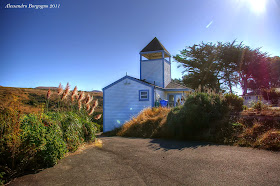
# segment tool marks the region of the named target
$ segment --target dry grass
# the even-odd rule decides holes
[[[238,141],[237,144],[243,146],[249,146],[257,148],[265,149],[270,150],[280,150],[280,122],[276,120],[277,121],[273,121],[266,119],[267,120],[260,121],[254,120],[252,126],[248,125],[248,123],[244,122],[246,125],[242,124],[244,125],[244,129],[240,136]]]
[[[142,111],[138,116],[133,118],[129,121],[127,122],[118,130],[117,135],[120,136],[125,136],[142,137],[147,138],[154,137],[158,137],[158,136],[164,125],[165,123],[166,125],[167,116],[170,111],[170,109],[168,108],[164,108],[161,107],[157,108],[147,108]]]
[[[280,117],[280,107],[268,107],[260,111],[254,110],[256,109],[251,108],[247,110],[242,111],[241,114],[243,116],[267,116],[276,117]]]
[[[26,114],[33,113],[37,113],[41,112],[46,102],[46,97],[48,90],[41,89],[25,88],[3,87],[0,86],[0,110],[3,109],[8,108],[12,101],[16,98],[20,104],[19,111],[22,113]],[[50,93],[50,103],[53,101],[57,101],[61,95],[58,95],[58,90],[50,90],[49,95]],[[103,93],[101,92],[87,92],[87,94],[89,94],[100,101],[102,104],[103,100]],[[102,105],[95,109],[95,112],[102,112]]]
[[[277,130],[273,129],[268,131],[258,138],[258,139],[255,145],[259,147],[259,148],[271,150],[280,150],[280,130]]]

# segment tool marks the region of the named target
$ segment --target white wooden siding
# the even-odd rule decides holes
[[[159,59],[157,60],[142,61],[141,64],[141,79],[145,79],[148,82],[154,84],[154,80],[156,85],[162,87],[163,85],[163,66],[162,59]]]
[[[153,93],[151,87],[130,79],[126,77],[125,79],[108,88],[104,90],[104,120],[103,118],[104,123],[103,128],[104,132],[110,131],[115,128],[119,127],[129,120],[134,116],[135,116],[142,110],[147,107],[151,107]],[[149,101],[139,101],[139,90],[149,90]]]
[[[158,94],[162,100],[163,99],[166,100],[167,99],[165,91],[160,89],[155,89],[156,94],[155,92],[156,95],[155,96]],[[156,97],[153,99],[156,100]]]
[[[243,96],[244,101],[243,104],[249,107],[251,107],[255,104],[253,103],[256,102],[260,100],[263,104],[269,104],[269,102],[264,99],[261,95],[246,95],[248,96]]]
[[[165,61],[164,62],[164,87],[165,87],[171,82],[171,78],[170,69],[171,68],[169,63]]]

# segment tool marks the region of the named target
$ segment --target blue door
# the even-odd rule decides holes
[[[180,100],[182,96],[182,94],[180,93],[169,93],[167,94],[168,96],[168,103],[169,107],[174,107],[179,105],[180,104]],[[179,99],[179,103],[178,105],[178,101]]]

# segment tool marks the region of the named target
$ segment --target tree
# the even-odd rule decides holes
[[[242,41],[240,44],[236,44],[236,40],[232,41],[234,42],[229,42],[222,44],[224,43],[219,42],[218,46],[220,46],[219,55],[219,69],[220,73],[219,78],[223,85],[224,85],[225,89],[229,89],[229,93],[233,93],[233,89],[232,91],[233,86],[237,86],[239,82],[238,73],[238,66],[241,56],[241,51],[243,47]]]
[[[215,44],[209,43],[202,43],[201,44],[188,47],[175,56],[173,58],[182,65],[185,69],[182,73],[187,72],[187,74],[183,77],[183,81],[185,85],[191,88],[195,89],[199,87],[199,84],[202,88],[210,88],[220,90],[220,85],[218,77],[219,72],[218,68],[217,53],[217,48]]]
[[[182,73],[186,73],[183,77],[184,84],[194,89],[199,87],[210,88],[218,90],[225,89],[232,93],[233,91],[233,87],[240,84],[243,90],[243,95],[247,94],[248,89],[255,91],[266,88],[275,87],[280,85],[280,58],[278,57],[268,58],[267,54],[260,51],[260,48],[253,49],[248,46],[243,45],[243,43],[237,43],[235,39],[233,42],[228,42],[224,43],[220,42],[216,44],[203,42],[200,44],[187,47],[174,57],[172,57],[186,69]]]
[[[244,46],[239,48],[241,56],[238,63],[239,68],[238,69],[239,78],[239,82],[243,90],[243,95],[247,94],[248,89],[254,90],[262,88],[267,87],[269,81],[268,80],[269,75],[268,68],[267,63],[268,65],[266,58],[267,58],[267,54],[260,51],[260,48],[254,49],[252,49],[248,46]]]
[[[269,63],[270,79],[270,87],[274,88],[276,87],[280,87],[280,58],[279,56],[276,56],[268,58]]]
[[[171,80],[171,81],[175,83],[184,85],[183,80],[179,78],[180,79],[176,78]]]
[[[280,96],[280,92],[275,89],[276,88],[272,88],[270,89],[263,89],[262,91],[262,95],[265,100],[269,101],[274,105],[278,105],[278,103]]]

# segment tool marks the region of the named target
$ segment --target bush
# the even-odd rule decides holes
[[[198,138],[200,139],[205,137],[210,133],[210,128],[214,129],[219,122],[223,120],[227,116],[229,108],[227,106],[224,101],[219,95],[215,94],[199,93],[195,93],[197,94],[190,95],[187,99],[183,107],[177,111],[173,110],[168,116],[167,120],[168,126],[174,125],[173,129],[174,135],[180,138],[187,139],[194,139]]]
[[[49,123],[49,126],[47,127],[46,134],[46,139],[47,143],[46,144],[46,148],[41,152],[40,157],[43,157],[44,166],[49,167],[55,165],[59,159],[63,158],[65,154],[68,150],[67,149],[66,143],[63,139],[63,133],[61,129],[58,124],[54,123]]]
[[[76,114],[72,113],[73,112],[68,112],[64,117],[62,121],[61,120],[61,125],[63,132],[63,137],[65,142],[66,140],[68,150],[74,152],[72,151],[76,151],[78,147],[83,141],[82,124]]]
[[[212,136],[211,136],[209,132],[216,133],[221,130],[221,127],[226,127],[224,126],[228,121],[228,113],[229,109],[221,96],[217,94],[197,93],[189,96],[183,106],[177,107],[171,109],[159,107],[160,108],[149,108],[142,111],[137,117],[132,119],[126,123],[121,127],[110,134],[116,134],[120,136],[147,137],[173,138],[182,139],[187,139],[198,140],[202,139],[213,140],[218,140]]]
[[[256,102],[252,102],[252,106],[255,110],[260,111],[261,111],[265,108],[268,107],[264,104],[263,104],[260,100]]]
[[[87,121],[84,123],[83,130],[84,138],[86,142],[90,142],[95,140],[95,133],[97,129],[96,124],[92,122]]]
[[[36,164],[39,168],[52,166],[57,163],[58,160],[62,158],[67,151],[66,145],[63,140],[63,136],[62,131],[57,121],[53,119],[46,114],[36,115],[30,114],[25,116],[22,123],[22,127],[23,131],[22,136],[22,145],[29,148],[29,154],[34,156],[33,165],[31,166],[33,170]]]
[[[30,94],[30,97],[40,101],[29,104],[42,104],[46,102],[46,111],[44,111],[44,105],[42,105],[41,112],[37,114],[31,114],[25,115],[20,112],[21,108],[21,104],[16,96],[11,95],[11,100],[8,107],[0,107],[0,184],[27,172],[35,172],[40,169],[52,166],[56,164],[58,160],[62,158],[68,150],[73,151],[77,150],[78,146],[85,141],[90,142],[95,140],[95,133],[97,129],[96,124],[91,121],[101,119],[101,113],[92,118],[93,111],[98,105],[98,100],[92,102],[93,98],[89,94],[85,95],[82,91],[79,95],[76,86],[72,92],[68,83],[64,91],[60,84],[57,97],[58,103],[50,100],[52,92],[48,90],[46,97],[34,94]],[[49,105],[53,103],[57,107],[56,112],[48,112]]]
[[[0,115],[1,124],[0,153],[0,172],[4,172],[5,180],[9,180],[20,175],[25,172],[33,172],[37,170],[55,165],[59,159],[63,158],[67,151],[73,151],[77,150],[78,146],[84,141],[90,142],[95,140],[95,133],[96,129],[95,125],[86,114],[82,114],[69,112],[63,113],[52,112],[37,114],[32,114],[19,116],[15,113],[11,112],[3,116],[3,114]]]
[[[234,94],[225,94],[224,96],[226,104],[228,104],[230,111],[235,112],[241,112],[243,109],[243,102],[244,102],[243,98],[240,97]]]
[[[275,88],[270,88],[272,89],[266,89],[262,90],[262,96],[263,96],[265,100],[270,101],[271,101],[272,104],[277,106],[280,98],[280,92],[277,92]]]

